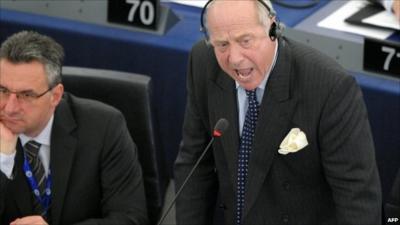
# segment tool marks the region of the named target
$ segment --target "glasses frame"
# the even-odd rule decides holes
[[[29,95],[27,98],[26,95],[26,94],[22,92],[12,91],[4,87],[0,87],[0,90],[3,89],[7,92],[2,94],[5,94],[7,100],[9,98],[11,94],[15,94],[18,101],[23,102],[30,102],[30,101],[38,99],[43,96],[50,91],[55,88],[58,84],[55,85],[50,87],[46,90],[43,92],[39,94],[33,93],[35,95]],[[21,97],[24,96],[25,96],[25,97]]]

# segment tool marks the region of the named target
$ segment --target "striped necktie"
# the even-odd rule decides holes
[[[245,90],[249,103],[244,122],[240,143],[238,155],[237,185],[236,208],[236,224],[241,225],[242,213],[244,205],[245,191],[245,187],[248,170],[248,163],[250,155],[252,148],[255,131],[257,119],[258,118],[259,106],[256,96],[256,89],[252,91]]]
[[[33,174],[37,182],[37,183],[41,197],[44,194],[46,182],[46,176],[44,167],[42,162],[40,159],[39,155],[39,151],[41,144],[36,142],[37,141],[30,140],[32,141],[29,141],[25,144],[24,149],[28,163],[29,163]],[[41,214],[43,210],[43,209],[41,205],[37,200],[35,196],[34,201],[34,205],[35,211]]]

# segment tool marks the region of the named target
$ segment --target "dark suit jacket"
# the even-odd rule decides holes
[[[141,170],[138,160],[137,150],[126,127],[124,119],[121,113],[115,109],[98,102],[82,99],[66,94],[56,109],[51,137],[51,154],[50,165],[53,182],[52,191],[51,218],[52,224],[138,224],[147,224],[145,198]],[[8,224],[16,218],[35,214],[32,205],[33,198],[28,184],[22,170],[23,157],[20,143],[17,152],[13,174],[15,176],[13,180],[8,180],[3,173],[0,173],[0,212],[1,224]]]
[[[243,224],[255,225],[268,224],[274,225],[281,224],[380,224],[382,203],[379,177],[375,160],[374,147],[367,114],[360,89],[353,78],[347,75],[340,66],[327,57],[308,47],[287,39],[280,39],[277,62],[269,78],[260,108],[253,149],[250,157],[243,217]],[[211,224],[218,189],[222,203],[220,207],[224,210],[226,224],[234,224],[237,169],[237,154],[239,146],[239,134],[236,89],[234,81],[219,67],[212,49],[202,41],[194,46],[190,56],[187,81],[188,96],[183,129],[183,141],[175,163],[176,187],[180,187],[184,178],[210,139],[214,125],[221,118],[225,118],[230,122],[230,126],[223,136],[214,142],[212,151],[209,151],[178,199],[176,212],[178,224]],[[282,155],[278,153],[279,146],[284,138],[292,128],[300,128],[306,135],[309,145],[298,152]]]

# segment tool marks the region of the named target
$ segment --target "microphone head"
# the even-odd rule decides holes
[[[229,122],[224,118],[222,118],[218,120],[214,128],[213,135],[213,137],[218,137],[222,136],[225,131],[229,126]]]

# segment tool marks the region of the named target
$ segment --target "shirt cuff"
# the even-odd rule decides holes
[[[8,179],[12,179],[12,173],[14,165],[14,160],[16,153],[15,151],[14,153],[10,155],[5,155],[7,154],[0,153],[0,170],[5,174]]]

